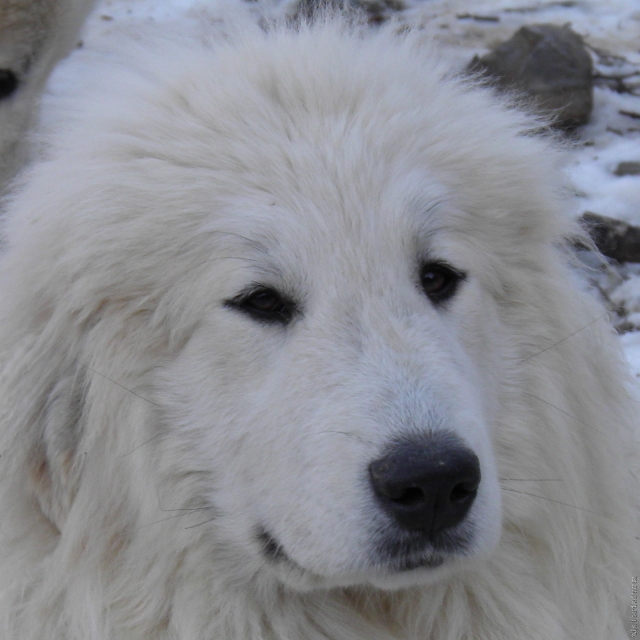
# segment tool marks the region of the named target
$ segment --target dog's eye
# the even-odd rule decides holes
[[[0,69],[0,100],[8,97],[13,94],[16,90],[19,83],[18,79],[14,73],[10,70]]]
[[[464,275],[454,270],[447,265],[440,263],[431,263],[424,266],[420,276],[422,288],[431,301],[435,303],[440,303],[452,297],[455,293],[461,280],[464,279]]]
[[[270,287],[258,287],[227,302],[227,306],[234,308],[248,315],[254,319],[264,322],[272,323],[276,322],[286,324],[292,319],[295,311],[295,305],[289,300]]]

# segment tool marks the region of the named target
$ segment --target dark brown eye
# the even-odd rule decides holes
[[[0,69],[0,100],[8,97],[13,94],[16,90],[19,83],[18,79],[14,73],[10,70]]]
[[[246,293],[240,294],[238,297],[226,302],[226,306],[239,310],[254,319],[262,322],[287,324],[293,317],[295,310],[295,305],[288,299],[273,289],[268,287],[257,287]]]
[[[455,293],[461,280],[464,279],[464,275],[456,271],[447,265],[440,263],[431,263],[424,266],[421,272],[421,284],[424,291],[431,301],[435,303],[443,302],[452,297]]]

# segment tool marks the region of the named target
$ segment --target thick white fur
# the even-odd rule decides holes
[[[77,42],[78,34],[86,16],[95,3],[95,0],[0,0],[0,69],[14,73],[19,82],[18,89],[10,96],[0,100],[0,192],[25,159],[27,151],[26,132],[37,114],[41,92],[55,63],[67,54]]]
[[[561,242],[575,230],[558,211],[556,156],[523,115],[499,105],[489,92],[453,80],[412,34],[360,33],[331,22],[310,28],[261,30],[244,24],[216,45],[168,34],[120,45],[121,53],[91,60],[77,94],[59,98],[40,161],[27,172],[7,207],[6,250],[0,265],[0,465],[0,628],[6,640],[427,640],[620,640],[626,637],[632,576],[639,571],[634,510],[637,406],[627,393],[618,346],[601,308],[580,291],[566,263]],[[480,458],[483,480],[470,516],[475,533],[468,557],[452,557],[440,568],[395,572],[371,550],[371,525],[381,518],[367,480],[367,466],[393,437],[443,427],[454,431]],[[253,282],[275,286],[298,301],[302,312],[287,326],[261,324],[224,304]],[[436,308],[416,284],[419,263],[443,259],[468,274],[454,299]],[[258,526],[275,536],[291,561],[271,563],[255,538]]]

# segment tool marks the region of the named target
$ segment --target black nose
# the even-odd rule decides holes
[[[375,493],[383,507],[405,530],[422,531],[430,535],[460,523],[465,517],[474,501],[481,478],[479,461],[476,455],[453,434],[446,432],[437,432],[424,437],[404,440],[393,445],[384,457],[373,462],[369,468],[371,480]]]

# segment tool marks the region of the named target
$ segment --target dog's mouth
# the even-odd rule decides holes
[[[436,568],[441,566],[445,561],[444,557],[435,554],[418,557],[410,557],[399,559],[390,566],[397,572],[404,572],[424,568]]]
[[[419,569],[434,569],[444,565],[447,556],[434,552],[428,553],[405,549],[406,553],[397,554],[393,557],[387,557],[385,562],[376,562],[373,566],[384,575],[407,572]],[[306,574],[305,569],[292,559],[286,552],[282,544],[269,532],[261,526],[257,531],[256,535],[263,557],[271,564],[286,565]]]
[[[273,563],[279,563],[284,562],[296,565],[287,554],[282,546],[273,535],[272,535],[265,529],[261,527],[258,530],[256,537],[260,545],[264,557],[269,561]]]

